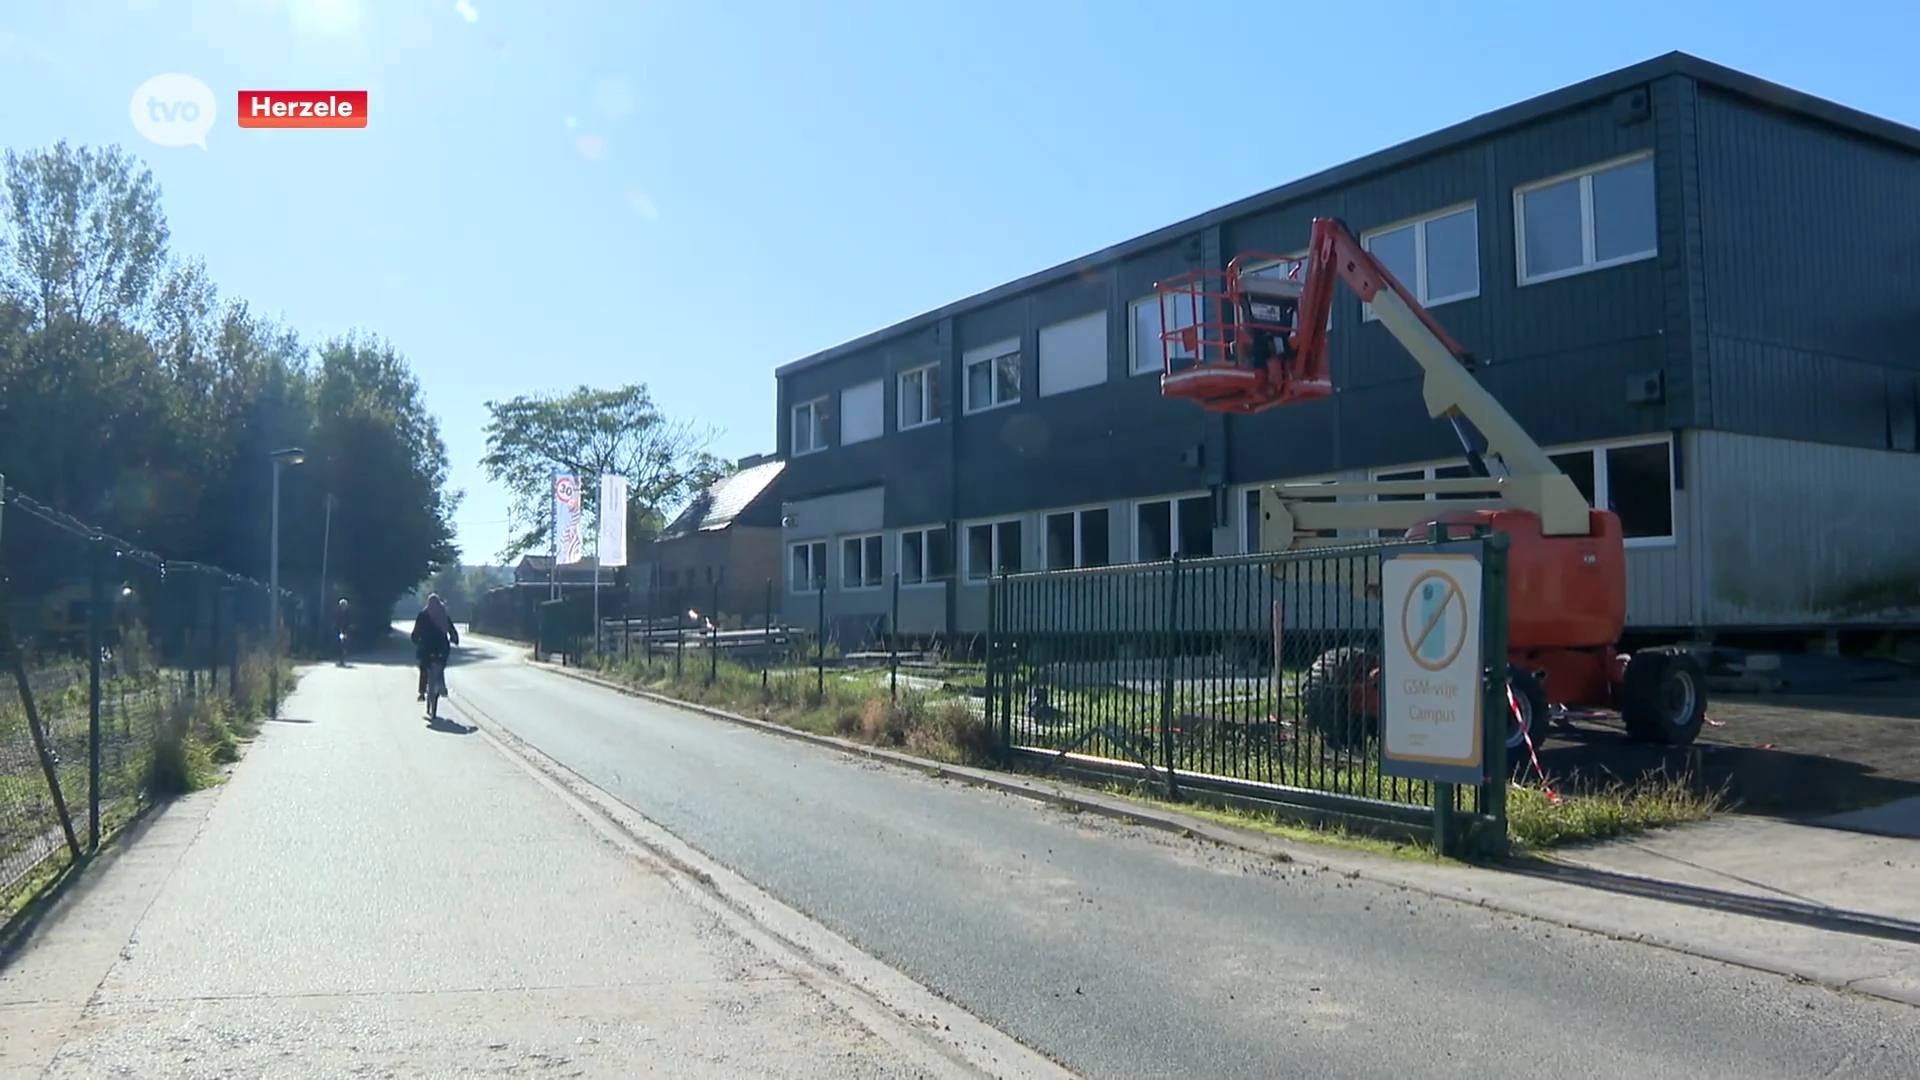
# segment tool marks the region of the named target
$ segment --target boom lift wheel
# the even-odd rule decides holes
[[[1531,770],[1531,763],[1527,754],[1527,742],[1530,737],[1535,752],[1539,750],[1549,728],[1551,715],[1543,682],[1536,674],[1519,665],[1510,665],[1508,679],[1519,714],[1517,722],[1509,706],[1507,728],[1507,759],[1510,771],[1521,773]]]
[[[1343,749],[1360,746],[1374,733],[1373,700],[1377,695],[1379,659],[1366,649],[1354,647],[1340,647],[1323,652],[1309,666],[1302,683],[1303,714],[1309,728],[1320,735],[1332,747]]]
[[[1692,653],[1682,648],[1666,647],[1638,651],[1629,660],[1620,689],[1621,716],[1629,737],[1636,741],[1667,745],[1682,746],[1692,744],[1704,724],[1706,707],[1705,667]]]

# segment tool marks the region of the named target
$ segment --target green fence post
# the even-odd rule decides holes
[[[766,582],[765,616],[763,636],[762,681],[763,692],[768,688],[771,668],[773,661],[773,642],[774,596],[775,582],[769,577]]]
[[[1486,729],[1483,737],[1486,759],[1485,778],[1479,794],[1479,809],[1484,822],[1484,835],[1477,846],[1482,854],[1500,856],[1508,853],[1507,786],[1509,771],[1506,742],[1510,707],[1507,694],[1508,644],[1508,553],[1512,539],[1505,533],[1491,532],[1481,538],[1483,610],[1482,614],[1486,672],[1484,713]]]
[[[889,662],[890,672],[890,700],[897,702],[898,694],[898,668],[899,664],[898,639],[900,588],[900,573],[896,570],[892,577],[891,609],[888,630]]]
[[[999,733],[1003,766],[1010,769],[1013,763],[1011,725],[1014,666],[1017,662],[1015,648],[1008,640],[1012,600],[1007,572],[1003,568],[994,580],[989,581],[990,626],[996,628],[1000,639],[996,645],[994,631],[990,630],[988,645],[989,660],[999,655],[999,675],[989,695],[990,702],[998,702],[1000,725]]]
[[[998,686],[1002,667],[1000,659],[1002,630],[1000,616],[1000,602],[1004,591],[1002,577],[994,576],[987,581],[987,617],[983,701],[985,726],[988,732],[1000,736],[1000,729],[995,722],[997,718]],[[1003,768],[1009,766],[1011,761],[1009,740],[1002,736],[998,739],[998,754]]]
[[[1182,569],[1182,558],[1177,554],[1173,557],[1166,590],[1167,606],[1164,625],[1162,682],[1160,708],[1160,738],[1166,786],[1169,798],[1177,799],[1179,794],[1175,773],[1173,741],[1176,653],[1178,645],[1178,610]]]

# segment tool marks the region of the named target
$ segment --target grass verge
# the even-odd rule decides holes
[[[684,662],[606,659],[592,671],[617,683],[815,733],[849,738],[945,763],[992,766],[993,734],[965,697],[902,688],[897,700],[890,697],[884,678],[829,672],[823,680],[812,668],[756,672],[724,661],[711,669],[704,656],[688,656]],[[1572,789],[1550,784],[1558,797],[1549,797],[1544,787],[1514,785],[1508,792],[1509,836],[1518,849],[1539,852],[1566,845],[1602,840],[1710,818],[1725,809],[1721,792],[1701,791],[1691,777],[1659,773],[1634,782]],[[1294,840],[1329,844],[1377,853],[1430,860],[1437,857],[1427,842],[1381,840],[1340,828],[1319,828],[1291,822],[1280,813],[1159,800],[1132,785],[1116,784],[1096,788],[1138,802]],[[1351,784],[1339,782],[1308,785],[1342,791]],[[1330,772],[1321,780],[1342,779]]]

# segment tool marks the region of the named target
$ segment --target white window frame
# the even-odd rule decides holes
[[[905,370],[899,373],[896,380],[897,388],[896,431],[907,431],[937,424],[943,419],[935,413],[936,396],[934,390],[941,368],[937,362]],[[915,375],[920,376],[920,388],[918,396],[922,407],[922,420],[916,423],[907,423],[905,405],[909,399],[907,379]]]
[[[1480,224],[1478,217],[1477,201],[1469,201],[1374,228],[1363,233],[1360,238],[1361,246],[1370,252],[1376,238],[1410,228],[1414,230],[1415,250],[1415,281],[1401,283],[1408,287],[1422,306],[1430,309],[1448,304],[1476,298],[1481,295]],[[1427,256],[1427,226],[1436,221],[1467,212],[1474,214],[1474,246],[1475,280],[1471,291],[1437,297],[1429,296]],[[1361,302],[1362,322],[1369,322],[1378,320],[1369,303]]]
[[[1016,336],[968,351],[963,355],[961,387],[964,414],[971,415],[1018,404],[1025,392],[1023,343],[1021,337]],[[1019,358],[1020,371],[1014,396],[999,400],[999,382],[996,375],[990,382],[996,400],[988,404],[976,406],[970,395],[970,372],[976,366],[985,364],[997,366],[1000,360],[1009,355]]]
[[[1513,203],[1517,284],[1522,287],[1655,258],[1659,255],[1657,187],[1656,177],[1656,228],[1654,246],[1648,250],[1603,260],[1595,259],[1595,224],[1592,184],[1595,175],[1650,159],[1654,156],[1650,149],[1589,165],[1517,186],[1513,189]],[[1555,186],[1575,179],[1579,180],[1583,262],[1576,267],[1529,276],[1526,262],[1525,197],[1528,193]]]
[[[865,533],[847,534],[837,537],[839,558],[835,564],[839,577],[841,590],[848,592],[874,591],[884,588],[886,584],[885,547],[884,533],[877,532]],[[849,582],[846,577],[846,548],[849,543],[860,544],[862,581]],[[870,568],[865,565],[870,541],[878,541],[871,550],[878,551],[881,564],[877,578],[872,585],[865,582],[866,573]]]
[[[1249,512],[1248,504],[1250,497],[1270,487],[1277,485],[1312,484],[1330,484],[1339,482],[1339,476],[1327,475],[1321,476],[1279,479],[1244,485],[1238,489],[1236,517],[1238,544],[1241,554],[1258,554],[1257,550],[1251,543]]]
[[[823,564],[829,556],[831,545],[825,538],[790,541],[786,546],[787,555],[785,571],[789,581],[789,592],[794,595],[813,595],[823,589],[814,587],[814,581],[818,581],[823,588],[829,580],[830,567],[824,571],[813,564],[814,553],[811,549],[818,548],[820,560]],[[809,570],[810,580],[803,585],[793,578],[793,555],[795,548],[809,548]]]
[[[1170,532],[1169,541],[1172,556],[1183,558],[1202,557],[1189,555],[1181,550],[1178,510],[1180,502],[1203,498],[1209,503],[1208,512],[1212,514],[1212,492],[1201,490],[1136,499],[1127,504],[1128,520],[1128,533],[1131,545],[1131,562],[1138,563],[1146,561],[1141,556],[1139,511],[1142,507],[1164,502],[1170,505]],[[1216,538],[1214,555],[1220,554]]]
[[[1667,446],[1668,472],[1669,522],[1676,535],[1678,528],[1678,495],[1675,479],[1676,459],[1672,435],[1640,436],[1543,448],[1544,452],[1551,457],[1583,452],[1593,454],[1594,496],[1600,508],[1609,507],[1611,496],[1605,451],[1646,446]],[[1465,459],[1445,459],[1438,461],[1381,468],[1368,471],[1369,480],[1378,481],[1388,475],[1420,470],[1426,479],[1433,479],[1436,469],[1462,467]],[[1677,535],[1627,538],[1624,542],[1627,548],[1652,548],[1671,547],[1677,544]],[[1445,501],[1429,493],[1423,501]],[[1369,501],[1380,501],[1377,497]]]
[[[1183,294],[1161,294],[1156,292],[1130,301],[1127,310],[1129,350],[1129,371],[1131,375],[1160,374],[1165,368],[1161,339],[1157,334],[1150,343],[1140,341],[1138,310],[1145,304],[1157,305],[1160,316],[1158,323],[1165,333],[1167,303],[1174,302],[1176,312],[1190,312],[1193,301],[1179,299]],[[1176,349],[1174,355],[1175,359],[1196,359],[1198,354]],[[1143,356],[1142,347],[1151,345],[1151,352]]]
[[[1036,335],[1037,372],[1035,383],[1035,397],[1055,396],[1086,390],[1106,384],[1110,378],[1110,347],[1109,342],[1110,320],[1108,308],[1102,307],[1070,318],[1058,320],[1040,328]],[[1049,332],[1081,324],[1099,327],[1100,339],[1098,377],[1092,381],[1050,390],[1045,387],[1048,355],[1047,344]]]
[[[840,435],[839,444],[845,446],[874,440],[882,437],[886,434],[885,397],[885,382],[883,378],[864,381],[845,388],[839,394]],[[848,402],[848,395],[862,391],[876,391],[879,398],[877,412],[874,416],[876,424],[871,433],[848,438],[848,418],[853,415]]]
[[[825,411],[823,407],[828,401],[826,395],[795,404],[792,408],[790,420],[790,456],[795,458],[824,451],[828,446],[823,427],[822,420]],[[811,429],[814,436],[814,445],[803,448],[798,443],[798,416],[803,409],[811,412]]]
[[[1020,526],[1020,564],[1024,573],[1028,564],[1032,530],[1026,514],[998,517],[971,520],[961,523],[961,543],[956,549],[959,561],[955,574],[968,585],[984,585],[993,577],[998,575],[1001,562],[999,546],[1000,542],[1000,525],[1017,522]],[[990,573],[984,577],[973,577],[971,553],[973,529],[983,526],[991,526],[992,548],[990,555]]]
[[[1241,271],[1243,277],[1256,275],[1283,265],[1282,261],[1276,259],[1242,264]],[[1305,273],[1310,269],[1309,262],[1310,250],[1301,250],[1285,257],[1300,261],[1303,269],[1303,287]],[[1325,330],[1330,335],[1334,325],[1334,304],[1329,304]]]
[[[941,588],[956,575],[954,564],[957,552],[951,528],[944,522],[901,529],[896,538],[896,566],[901,574],[901,589]],[[949,569],[945,576],[929,575],[926,570],[927,537],[933,532],[946,532],[948,536],[948,551]],[[920,536],[922,576],[920,581],[907,580],[904,571],[907,564],[905,552],[907,538],[914,535]]]
[[[1669,536],[1625,537],[1624,544],[1629,549],[1673,547],[1677,545],[1678,519],[1678,494],[1676,482],[1676,459],[1673,436],[1669,435],[1647,437],[1643,436],[1547,448],[1545,452],[1551,457],[1581,452],[1593,454],[1594,496],[1599,509],[1611,508],[1610,476],[1608,472],[1607,451],[1649,446],[1666,446],[1668,462],[1667,491],[1669,503]]]
[[[1038,538],[1042,568],[1047,570],[1085,568],[1083,521],[1084,514],[1103,510],[1107,515],[1107,556],[1103,567],[1118,565],[1125,561],[1115,553],[1114,506],[1105,502],[1064,508],[1049,509],[1038,514],[1040,526]],[[1049,558],[1051,554],[1050,518],[1071,514],[1073,525],[1073,542],[1072,565],[1068,567],[1054,567]]]

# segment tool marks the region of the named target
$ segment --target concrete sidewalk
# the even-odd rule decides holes
[[[56,905],[0,977],[0,1077],[462,1075],[869,1077],[969,1075],[952,1054],[893,1012],[850,1005],[831,974],[782,955],[719,912],[663,862],[622,844],[487,736],[429,728],[414,698],[410,667],[314,668],[224,785],[177,802],[141,825]]]
[[[1908,940],[1920,942],[1920,840],[1816,824],[1801,824],[1751,816],[1729,815],[1716,820],[1556,853],[1555,860],[1575,867],[1662,882],[1674,886],[1749,900],[1882,921],[1889,930],[1904,927]]]

